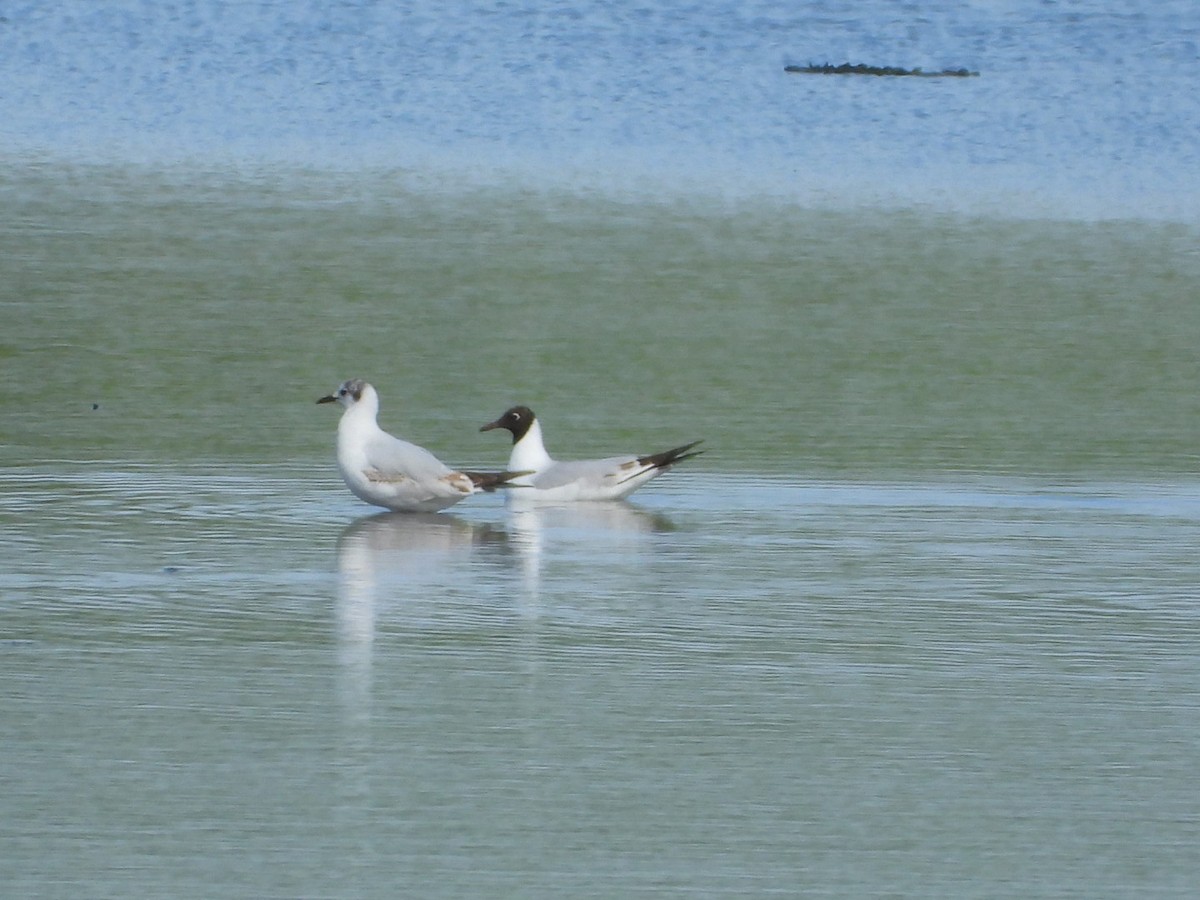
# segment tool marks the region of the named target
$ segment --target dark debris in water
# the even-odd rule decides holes
[[[833,75],[861,75],[906,77],[978,77],[980,73],[963,68],[927,72],[919,68],[907,69],[899,67],[844,63],[839,65],[833,65],[829,63],[819,65],[811,64],[805,66],[791,65],[785,66],[785,72],[808,74]]]

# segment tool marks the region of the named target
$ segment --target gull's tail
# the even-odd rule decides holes
[[[703,449],[688,453],[702,441],[698,440],[694,442],[675,448],[655,454],[640,457],[637,462],[641,465],[659,469],[665,469],[679,462],[703,454]]]
[[[658,453],[639,457],[636,462],[640,468],[621,482],[635,478],[652,470],[664,471],[679,462],[699,455],[706,451],[700,450],[692,451],[692,448],[703,442],[699,440],[682,446]]]
[[[468,477],[476,488],[490,493],[498,488],[508,488],[521,487],[508,483],[514,479],[527,475],[533,474],[533,470],[523,471],[481,472],[465,471],[461,473]]]

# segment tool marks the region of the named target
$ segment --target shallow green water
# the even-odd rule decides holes
[[[0,881],[18,896],[723,896],[1188,896],[1198,878],[1200,722],[1195,550],[1200,534],[1194,349],[1200,336],[1200,266],[1193,232],[1164,226],[979,221],[691,203],[649,206],[603,198],[469,191],[390,178],[25,170],[0,181],[0,349],[9,387],[0,403],[0,683]],[[561,456],[662,447],[703,436],[710,453],[640,491],[634,504],[522,513],[486,496],[438,517],[376,516],[342,489],[331,462],[335,414],[312,401],[351,374],[373,378],[384,398],[383,424],[461,464],[501,464],[508,448],[478,427],[515,401],[534,406]]]
[[[21,423],[5,436],[5,457],[280,460],[323,457],[332,422],[309,402],[345,377],[359,374],[378,383],[387,422],[456,459],[502,459],[503,450],[474,431],[514,401],[534,406],[563,454],[597,445],[704,437],[714,447],[706,465],[725,471],[838,471],[1195,472],[1200,435],[1194,354],[1200,340],[1200,254],[1194,230],[1176,226],[970,221],[871,210],[859,214],[691,203],[640,205],[601,199],[445,189],[390,177],[246,176],[242,181],[96,170],[9,173],[4,178],[3,358],[12,378],[27,386],[0,401]]]

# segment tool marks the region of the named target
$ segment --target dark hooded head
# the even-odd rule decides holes
[[[480,430],[484,431],[502,428],[511,432],[514,444],[521,440],[532,426],[536,417],[530,408],[523,406],[516,406],[509,409],[494,421],[482,426]]]

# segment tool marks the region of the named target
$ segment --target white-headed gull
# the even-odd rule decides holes
[[[533,474],[513,478],[512,485],[531,489],[519,491],[520,499],[556,502],[583,500],[613,500],[622,499],[676,463],[697,455],[703,451],[688,452],[701,441],[694,442],[659,453],[641,456],[629,455],[598,459],[560,462],[552,459],[544,447],[540,424],[529,407],[517,406],[508,410],[497,420],[481,427],[482,431],[502,428],[512,432],[513,444],[510,460],[510,469]]]
[[[377,423],[379,397],[372,385],[361,379],[352,379],[342,383],[334,393],[317,399],[317,403],[338,403],[345,408],[338,425],[337,458],[339,470],[349,490],[365,502],[400,512],[431,512],[446,508],[479,491],[490,491],[508,483],[515,475],[509,472],[487,473],[457,471],[445,465],[424,448],[394,437],[381,429]]]

